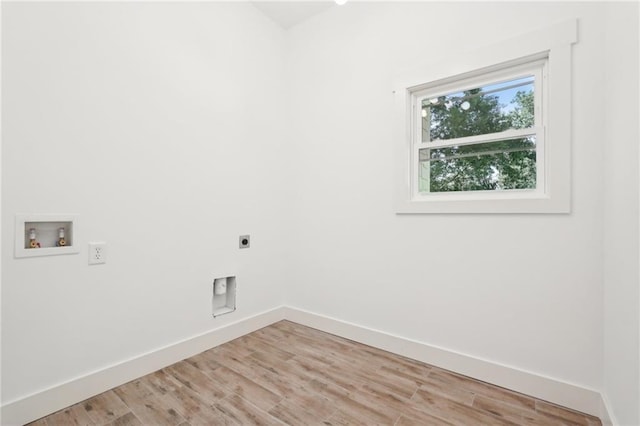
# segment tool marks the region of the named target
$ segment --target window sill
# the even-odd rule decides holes
[[[549,214],[565,214],[570,213],[570,204],[568,200],[560,202],[544,196],[537,198],[531,196],[515,198],[499,197],[490,198],[484,197],[453,197],[446,199],[441,195],[436,199],[415,199],[407,201],[397,201],[396,206],[396,214],[494,214],[498,213],[505,214],[538,214],[542,213]]]

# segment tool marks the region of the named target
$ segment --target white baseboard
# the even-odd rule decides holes
[[[611,407],[607,398],[603,392],[602,396],[601,407],[601,412],[600,416],[599,416],[603,426],[615,426],[619,425],[614,416]]]
[[[17,400],[11,401],[2,406],[2,425],[22,425],[74,404],[189,357],[284,319],[430,364],[573,409],[600,417],[604,426],[615,425],[615,421],[610,414],[609,405],[599,392],[526,371],[393,335],[380,331],[291,307],[279,307],[136,357],[88,374]]]
[[[599,417],[610,422],[607,407],[599,392],[523,370],[426,344],[365,327],[295,308],[285,307],[284,317],[288,320],[342,337],[378,348],[493,384],[579,411]]]
[[[224,343],[259,329],[283,319],[284,308],[279,307],[202,334],[153,351],[88,374],[17,400],[6,403],[2,407],[2,425],[9,426],[25,424],[118,386]]]

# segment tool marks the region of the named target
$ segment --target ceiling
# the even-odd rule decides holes
[[[324,1],[252,1],[252,4],[263,13],[281,26],[286,29],[290,28],[309,18],[337,5],[332,1],[326,0]]]

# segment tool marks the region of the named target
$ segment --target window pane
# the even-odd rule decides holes
[[[522,138],[486,143],[434,149],[419,149],[419,191],[435,193],[442,192],[488,190],[536,189],[536,145],[535,136]]]
[[[422,101],[422,142],[442,140],[500,132],[511,128],[518,129],[534,127],[534,76],[526,76],[520,78],[453,93]]]

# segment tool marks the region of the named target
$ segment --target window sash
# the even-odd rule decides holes
[[[429,143],[434,147],[438,144],[475,137],[485,136],[491,134],[478,135],[461,138],[443,140],[438,142],[429,140],[422,142],[422,119],[422,104],[424,100],[485,86],[494,84],[503,81],[515,80],[529,76],[534,76],[534,128],[540,128],[543,124],[543,95],[547,64],[546,60],[538,60],[503,70],[483,74],[481,78],[471,77],[452,83],[413,93],[412,134],[412,144]],[[527,130],[525,129],[510,129],[505,132],[515,130]]]
[[[453,93],[491,85],[503,81],[515,80],[528,76],[534,76],[536,81],[540,81],[546,73],[546,68],[548,64],[548,55],[542,57],[534,58],[530,58],[523,63],[513,65],[494,71],[488,71],[478,70],[474,71],[472,76],[468,77],[458,78],[452,77],[452,81],[435,81],[431,83],[423,85],[411,87],[407,89],[414,98],[429,99],[447,95]]]
[[[421,164],[419,153],[421,149],[435,149],[452,146],[460,146],[460,144],[452,143],[448,143],[441,146],[435,146],[430,143],[414,144],[412,155],[413,160],[411,166],[414,187],[413,196],[413,200],[447,197],[454,197],[464,193],[470,196],[468,197],[474,198],[483,193],[490,194],[524,192],[531,194],[532,193],[541,195],[546,193],[546,181],[545,164],[546,158],[545,149],[546,129],[543,127],[532,133],[530,129],[518,129],[521,130],[528,130],[528,133],[520,133],[511,137],[498,137],[506,132],[497,133],[492,135],[481,135],[483,136],[492,136],[484,140],[468,143],[466,145],[490,142],[496,142],[523,137],[536,137],[536,189],[517,189],[482,191],[459,191],[441,192],[419,191],[420,170]],[[425,179],[430,179],[428,168],[425,172],[427,175],[421,175]],[[485,154],[483,151],[473,155]]]

